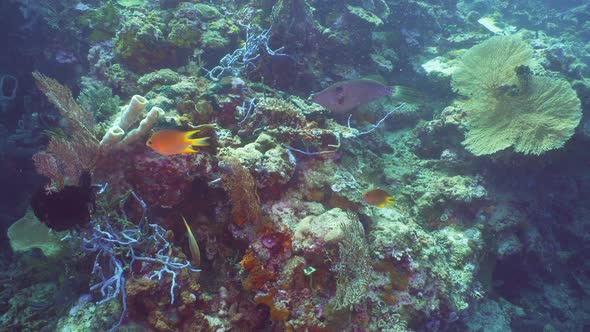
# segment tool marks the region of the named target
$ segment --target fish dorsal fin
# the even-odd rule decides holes
[[[184,133],[184,137],[187,139],[188,139],[192,138],[190,137],[197,133],[201,131],[197,129],[195,130],[188,131]]]
[[[378,83],[385,85],[387,85],[387,83],[383,76],[376,74],[372,75],[370,75],[359,78],[358,80],[363,80],[370,81]]]

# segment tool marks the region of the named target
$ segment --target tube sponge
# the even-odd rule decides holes
[[[100,142],[100,147],[103,149],[107,149],[111,147],[115,144],[119,142],[125,135],[125,133],[123,129],[116,125],[115,125],[108,129],[103,138]]]
[[[120,116],[116,119],[114,124],[109,128],[100,142],[100,146],[103,151],[113,148],[120,148],[133,143],[145,135],[148,131],[152,129],[159,116],[164,115],[164,111],[158,107],[153,107],[139,124],[138,127],[127,132],[129,128],[138,118],[148,102],[147,99],[139,95],[134,95],[129,104],[123,110]]]
[[[122,130],[126,131],[130,126],[137,118],[143,110],[147,104],[147,99],[142,96],[138,95],[134,95],[131,100],[128,106],[124,110],[119,118],[118,125]]]
[[[145,118],[141,121],[136,129],[131,130],[119,144],[122,146],[134,143],[135,142],[146,134],[150,130],[152,129],[159,116],[163,116],[164,112],[161,108],[157,107],[153,107],[148,113]]]

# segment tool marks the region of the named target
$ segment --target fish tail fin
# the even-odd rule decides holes
[[[209,146],[208,139],[211,137],[194,138],[190,137],[199,132],[201,131],[197,129],[185,132],[183,136],[188,145],[184,150],[180,152],[182,154],[199,152],[198,151],[192,147],[205,146]]]
[[[189,139],[190,145],[193,146],[208,146],[210,145],[208,141],[211,138],[209,137],[204,137],[200,138],[197,138]]]
[[[392,92],[391,96],[397,100],[407,103],[412,104],[416,104],[420,103],[425,98],[423,94],[417,90],[413,88],[402,86],[397,85],[392,87]]]
[[[185,154],[194,153],[198,152],[198,150],[194,149],[190,146],[187,147],[179,153],[181,154]]]
[[[392,196],[387,196],[385,200],[386,200],[385,205],[389,206],[393,206],[393,204],[395,201],[394,197]]]

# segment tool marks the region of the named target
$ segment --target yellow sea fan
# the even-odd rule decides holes
[[[511,36],[498,36],[490,38],[482,43],[471,48],[461,57],[461,61],[452,75],[452,86],[453,90],[464,96],[468,97],[473,96],[479,98],[484,94],[492,97],[500,87],[513,85],[517,83],[517,77],[515,72],[515,68],[521,66],[527,66],[531,65],[533,52],[531,47],[519,37],[513,35]]]
[[[492,154],[512,146],[516,152],[538,155],[546,151],[561,147],[572,135],[581,118],[581,104],[575,92],[565,80],[534,76],[530,68],[535,65],[532,57],[533,53],[531,47],[517,36],[495,36],[480,44],[473,47],[464,54],[452,77],[452,87],[458,93],[469,98],[467,104],[469,129],[463,143],[469,151],[476,155]]]
[[[575,92],[566,80],[543,77],[530,77],[526,89],[517,94],[507,93],[497,94],[495,99],[485,98],[473,100],[469,107],[468,121],[470,128],[463,143],[469,151],[476,155],[482,155],[491,154],[512,146],[516,152],[538,155],[546,151],[562,147],[565,142],[572,136],[581,118],[581,103]]]

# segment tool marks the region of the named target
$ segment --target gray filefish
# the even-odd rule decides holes
[[[322,91],[311,95],[311,100],[334,112],[348,112],[361,105],[368,103],[385,96],[391,96],[393,92],[393,88],[385,85],[373,80],[367,79],[355,79],[334,84]]]

